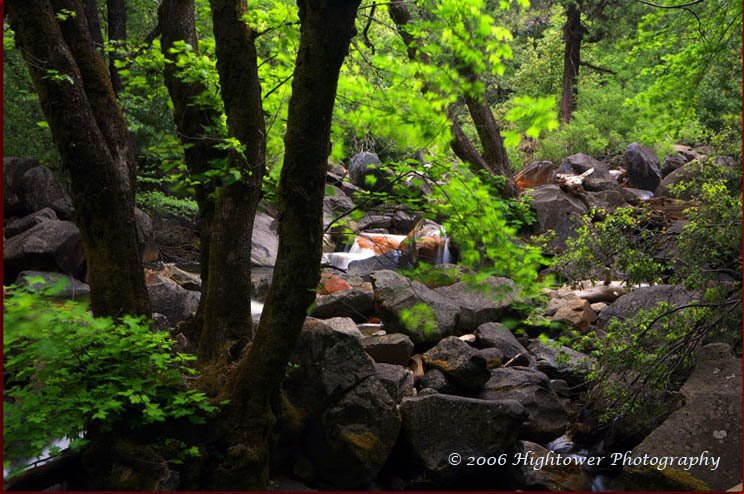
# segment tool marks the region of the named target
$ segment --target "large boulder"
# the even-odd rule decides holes
[[[443,339],[435,346],[423,354],[422,357],[425,368],[436,369],[445,374],[458,388],[471,392],[481,389],[491,376],[485,359],[480,352],[457,337],[452,336]]]
[[[596,359],[550,340],[544,343],[538,339],[533,339],[527,347],[528,351],[535,357],[537,369],[552,379],[558,379],[566,381],[570,386],[578,386],[585,382],[586,377],[596,364]]]
[[[273,218],[264,212],[258,211],[255,217],[252,236],[251,264],[259,266],[274,266],[278,250],[278,222]]]
[[[681,393],[685,398],[685,404],[670,416],[632,451],[632,457],[647,455],[654,457],[674,456],[707,457],[709,463],[696,465],[689,468],[689,473],[704,481],[715,491],[722,491],[741,482],[742,476],[742,400],[742,361],[732,353],[728,344],[714,343],[703,347],[698,353],[696,366],[692,374],[682,388]],[[710,461],[717,457],[721,463],[715,469]]]
[[[397,333],[366,337],[362,341],[363,346],[368,355],[372,357],[375,362],[402,366],[406,366],[413,352],[414,347],[413,343],[409,337],[403,334]]]
[[[4,233],[7,239],[23,232],[44,221],[51,220],[59,220],[53,209],[47,207],[35,212],[29,214],[23,217],[12,220],[7,223],[4,229]]]
[[[514,364],[521,365],[529,365],[530,361],[530,357],[528,352],[524,347],[514,336],[508,328],[502,324],[498,323],[487,323],[478,327],[475,332],[477,346],[482,349],[489,348],[495,348],[500,351],[505,361],[509,361],[514,359]]]
[[[90,294],[90,289],[89,285],[69,276],[60,273],[33,271],[22,271],[18,277],[18,284],[22,286],[27,286],[35,290],[39,290],[52,289],[54,298],[77,300],[86,299]]]
[[[392,250],[369,258],[358,260],[354,260],[348,263],[347,272],[350,276],[359,276],[366,280],[371,280],[370,276],[374,271],[405,269],[412,267],[409,256],[397,250]]]
[[[589,191],[601,191],[618,185],[617,181],[610,173],[608,165],[588,155],[582,153],[578,153],[567,157],[562,161],[561,165],[557,171],[560,174],[571,174],[580,175],[591,170],[593,172],[583,179],[582,183],[585,189]]]
[[[25,210],[30,212],[37,211],[46,207],[52,208],[61,219],[71,219],[74,211],[71,198],[63,188],[52,171],[42,165],[28,170],[20,177],[17,183],[17,189],[22,203]]]
[[[85,262],[80,233],[74,223],[67,221],[50,220],[39,223],[25,231],[7,240],[4,248],[5,276],[6,281],[13,281],[21,270],[51,271],[64,273],[79,279],[83,278]]]
[[[671,190],[676,186],[684,182],[690,181],[700,173],[700,168],[696,166],[697,162],[693,162],[685,166],[680,167],[666,175],[655,191],[654,195],[658,197],[672,197]],[[694,198],[693,190],[683,190],[678,192],[673,196],[683,200],[690,200]]]
[[[377,377],[396,403],[400,402],[402,398],[415,395],[414,380],[413,373],[409,370],[399,365],[380,363],[375,363],[375,368]]]
[[[552,249],[560,249],[564,246],[566,239],[576,236],[576,227],[580,224],[580,217],[587,213],[587,208],[580,199],[561,190],[557,185],[546,185],[527,192],[531,199],[531,204],[536,213],[537,219],[537,228],[535,233],[540,234],[550,231],[555,232],[555,237],[547,246]]]
[[[339,188],[330,184],[326,184],[323,206],[324,212],[344,213],[354,208],[354,204],[350,198]]]
[[[654,192],[661,181],[662,174],[658,158],[653,150],[649,147],[643,146],[638,143],[632,143],[625,151],[623,156],[627,172],[628,183],[629,187]]]
[[[379,307],[383,323],[387,331],[398,332],[408,335],[414,343],[429,342],[436,342],[444,337],[456,334],[459,308],[451,303],[448,299],[435,291],[418,282],[406,278],[401,274],[388,270],[382,270],[371,274],[375,300]],[[432,321],[425,317],[416,325],[404,323],[401,317],[401,313],[422,304],[427,307],[431,312]]]
[[[490,378],[477,398],[488,400],[515,400],[525,407],[529,414],[529,418],[525,421],[519,434],[521,438],[540,443],[545,443],[562,435],[565,431],[568,420],[568,414],[558,396],[553,389],[549,378],[541,372],[524,367],[493,368],[490,372]]]
[[[21,178],[28,170],[41,166],[39,162],[33,158],[5,157],[3,160],[3,173],[4,181],[3,185],[4,193],[4,213],[5,217],[13,216],[35,212],[26,210],[22,200],[18,184]]]
[[[146,278],[149,297],[152,311],[166,316],[171,326],[175,326],[179,322],[185,320],[196,312],[198,308],[200,297],[200,292],[186,289],[181,286],[173,280],[162,274],[157,273]]]
[[[696,299],[697,294],[675,285],[656,285],[658,286],[641,287],[620,297],[613,303],[603,309],[595,323],[596,328],[606,329],[613,319],[625,320],[635,315],[641,310],[647,310],[653,308],[658,302],[666,302],[673,306],[683,305]]]
[[[348,317],[357,322],[365,322],[374,310],[374,301],[372,293],[359,289],[353,288],[353,289],[335,292],[327,295],[321,295],[316,298],[316,302],[311,311],[310,316],[322,319],[329,319],[335,317]]]
[[[377,154],[369,152],[361,152],[351,157],[349,169],[349,177],[352,184],[366,190],[379,191],[387,189],[389,185],[388,180],[390,173],[384,169]]]
[[[512,305],[518,298],[518,289],[512,280],[502,277],[489,277],[481,282],[476,289],[463,282],[458,282],[452,285],[436,288],[435,291],[447,299],[453,304],[459,307],[458,329],[462,332],[472,331],[484,323],[500,320],[504,316],[513,312]]]
[[[607,212],[612,212],[621,207],[627,207],[630,205],[627,200],[626,195],[620,190],[611,189],[594,192],[588,192],[583,197],[584,203],[590,208],[601,209]]]
[[[515,182],[519,192],[542,185],[552,184],[554,179],[556,165],[549,161],[534,161],[526,165],[515,177]]]
[[[492,457],[510,453],[514,448],[520,427],[528,415],[524,408],[514,400],[490,401],[440,394],[405,398],[401,403],[400,410],[403,421],[402,434],[405,444],[411,455],[430,477],[449,480],[469,475],[473,468],[466,466],[468,456]],[[457,465],[457,458],[463,461]]]
[[[279,450],[289,463],[310,463],[312,472],[306,480],[314,480],[328,483],[336,488],[362,488],[376,478],[396,442],[401,422],[395,402],[378,378],[378,372],[370,358],[366,355],[358,339],[346,333],[335,331],[317,320],[308,320],[304,325],[283,385],[283,403],[279,418],[280,431]]]

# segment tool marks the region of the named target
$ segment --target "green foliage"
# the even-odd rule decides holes
[[[159,191],[146,191],[137,194],[136,199],[137,206],[146,211],[164,215],[172,215],[185,218],[194,218],[198,211],[198,207],[196,203],[193,199],[176,197]]]
[[[71,301],[57,302],[45,295],[12,285],[6,289],[4,320],[5,378],[4,452],[5,466],[35,457],[53,440],[65,437],[79,444],[81,438],[90,427],[105,430],[117,427],[132,429],[168,419],[186,418],[194,422],[201,422],[205,415],[215,410],[202,394],[184,386],[183,375],[195,372],[187,364],[196,357],[172,353],[173,342],[167,333],[154,331],[144,319],[125,315],[119,320],[92,317],[84,304]]]
[[[424,334],[430,334],[435,330],[437,321],[436,316],[432,308],[423,303],[418,303],[411,307],[401,311],[400,316],[402,324],[411,331],[418,331]]]

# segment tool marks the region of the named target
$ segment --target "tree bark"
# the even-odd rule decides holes
[[[89,27],[93,41],[99,53],[103,56],[104,41],[102,33],[99,13],[96,0],[84,0],[84,6],[85,14]]]
[[[119,94],[123,88],[122,82],[117,68],[115,62],[120,59],[116,52],[117,49],[121,49],[127,38],[126,23],[126,9],[125,0],[107,0],[108,38],[110,44],[114,50],[110,53],[109,60],[109,70],[112,83],[115,93]]]
[[[18,44],[26,61],[56,145],[71,179],[73,200],[77,225],[80,231],[88,268],[88,280],[91,287],[91,307],[95,315],[150,314],[149,303],[137,241],[134,211],[134,159],[128,140],[126,125],[115,98],[105,64],[95,50],[81,2],[77,0],[9,0],[7,4],[9,18]],[[55,13],[67,8],[77,14],[58,22]]]
[[[271,396],[278,390],[284,375],[284,370],[294,349],[320,277],[320,261],[322,249],[322,209],[326,172],[326,162],[330,149],[330,128],[340,68],[347,53],[350,41],[355,33],[355,16],[360,1],[300,0],[301,39],[294,73],[285,140],[285,153],[279,188],[279,249],[272,282],[257,333],[248,353],[241,361],[234,375],[227,412],[230,416],[227,449],[228,453],[216,468],[215,481],[217,488],[250,489],[265,487],[268,477],[268,439],[275,420],[270,405]]]
[[[581,24],[581,5],[572,1],[566,7],[566,21],[564,25],[563,35],[565,44],[564,57],[564,65],[561,106],[561,120],[564,125],[571,121],[576,105],[576,97],[578,93],[578,77],[581,60],[580,54],[583,35],[583,30]]]
[[[221,115],[214,109],[199,106],[194,103],[196,97],[205,91],[206,87],[201,82],[187,82],[179,78],[175,64],[178,56],[170,51],[176,42],[182,41],[192,46],[193,50],[198,54],[198,41],[195,26],[195,11],[194,0],[163,0],[158,12],[159,23],[157,28],[161,33],[161,51],[168,62],[164,68],[164,80],[173,104],[173,115],[179,137],[184,146],[184,158],[190,174],[194,176],[200,175],[209,170],[213,161],[226,159],[226,152],[215,147],[219,137],[209,130],[210,125],[216,124]],[[202,282],[201,298],[195,322],[200,329],[202,325],[204,306],[207,299],[208,273],[211,232],[214,210],[214,199],[212,195],[216,186],[211,180],[199,182],[195,187],[195,196],[198,206],[198,219],[200,231],[200,271]]]
[[[243,150],[232,149],[228,153],[228,167],[241,173],[236,182],[224,184],[217,190],[209,251],[208,279],[202,331],[199,343],[199,359],[204,362],[216,359],[228,343],[237,340],[247,343],[252,338],[251,291],[251,266],[252,230],[266,167],[265,128],[255,44],[255,32],[242,20],[246,10],[245,0],[211,0],[211,7],[216,44],[217,64],[229,135],[241,143]]]

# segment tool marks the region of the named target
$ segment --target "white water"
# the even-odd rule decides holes
[[[260,315],[262,312],[264,305],[263,303],[253,300],[251,300],[251,311],[252,315]]]

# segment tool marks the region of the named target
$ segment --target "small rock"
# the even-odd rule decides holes
[[[552,320],[566,323],[582,332],[587,330],[592,323],[597,319],[597,315],[592,309],[590,304],[587,300],[579,299],[564,299],[565,301],[555,313],[552,317]]]
[[[585,354],[576,351],[567,347],[559,345],[551,339],[544,343],[538,339],[534,339],[529,342],[528,348],[529,352],[535,357],[538,370],[555,379],[563,379],[572,386],[577,386],[583,384],[586,377],[596,364],[596,359]]]
[[[388,392],[393,400],[398,403],[405,397],[414,396],[415,392],[413,373],[409,370],[401,366],[376,362],[375,367],[377,377]]]
[[[465,390],[479,390],[489,379],[490,375],[486,361],[478,351],[456,337],[448,337],[443,339],[434,347],[422,355],[425,367],[438,369],[451,379],[457,386]]]
[[[353,319],[346,317],[334,317],[336,318],[324,319],[321,322],[335,331],[351,335],[362,342],[363,336]]]
[[[358,322],[365,322],[374,310],[374,303],[372,294],[368,292],[357,289],[351,289],[317,297],[315,305],[310,314],[313,318],[326,319],[334,317],[349,317]]]
[[[530,360],[527,350],[520,344],[507,327],[499,323],[488,323],[478,327],[475,333],[477,340],[477,345],[481,348],[497,348],[502,352],[503,358],[507,361],[517,357],[512,365],[529,365]]]
[[[429,369],[418,382],[419,389],[432,389],[439,393],[448,394],[455,394],[456,388],[447,378],[444,373],[437,369]]]
[[[487,366],[489,370],[495,368],[501,367],[501,365],[505,362],[503,354],[501,350],[497,348],[484,348],[479,350],[480,355],[486,360]]]
[[[376,362],[403,366],[407,365],[413,351],[414,345],[410,338],[404,334],[396,333],[379,336],[371,336],[363,339],[362,343],[365,350]]]

